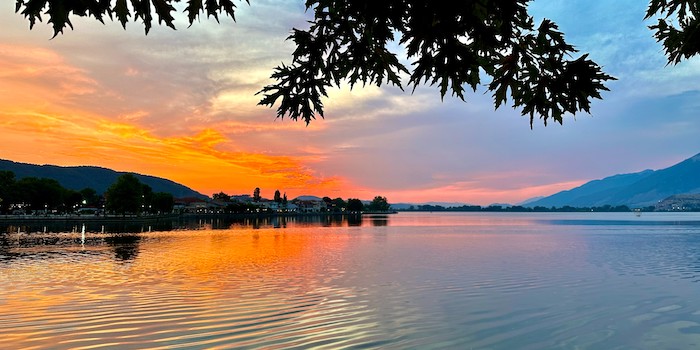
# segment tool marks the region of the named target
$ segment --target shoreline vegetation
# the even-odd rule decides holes
[[[236,215],[297,215],[307,213],[342,214],[366,212],[386,213],[392,211],[386,197],[376,196],[370,201],[365,201],[355,198],[348,199],[310,196],[301,196],[290,200],[277,189],[274,194],[274,199],[262,198],[260,188],[255,188],[252,195],[229,195],[223,192],[216,193],[211,197],[202,195],[194,197],[175,198],[171,192],[156,192],[149,186],[141,182],[134,174],[128,173],[120,176],[101,194],[89,187],[78,191],[64,187],[55,179],[45,178],[25,177],[17,180],[13,171],[0,171],[0,215],[10,215],[14,218],[18,217],[62,219],[66,217],[99,217],[116,220],[128,217],[132,220],[141,220],[158,216],[180,215],[184,213]]]
[[[249,218],[253,219],[258,218],[265,218],[282,217],[286,218],[295,217],[314,217],[337,216],[390,215],[399,213],[396,211],[364,211],[362,212],[310,212],[306,213],[292,212],[269,212],[247,213],[185,213],[142,215],[53,215],[0,215],[0,221],[89,221],[112,222],[138,222],[183,219],[191,220],[194,219],[224,218],[241,219]]]

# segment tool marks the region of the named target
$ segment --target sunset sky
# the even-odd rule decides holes
[[[276,188],[292,197],[304,194],[335,197],[371,199],[374,195],[386,195],[390,202],[450,201],[485,205],[496,202],[515,203],[536,196],[548,195],[604,176],[666,167],[700,152],[700,61],[696,58],[675,66],[666,66],[666,59],[643,19],[646,1],[535,0],[529,8],[536,19],[551,18],[567,34],[567,40],[620,80],[608,84],[611,90],[592,106],[592,115],[567,116],[563,125],[535,123],[533,131],[519,111],[507,107],[494,111],[491,96],[482,90],[467,95],[467,103],[446,97],[442,102],[437,89],[427,87],[405,92],[389,87],[346,88],[332,90],[324,102],[326,118],[309,124],[276,119],[274,109],[258,106],[256,92],[269,82],[273,67],[290,61],[293,44],[285,40],[292,27],[305,28],[310,15],[304,12],[303,1],[252,0],[250,6],[241,3],[234,22],[202,19],[189,28],[181,12],[176,21],[177,31],[156,25],[146,37],[141,24],[131,23],[125,32],[118,23],[73,18],[74,29],[53,39],[48,23],[39,23],[30,32],[27,20],[14,12],[15,1],[2,1],[0,8],[0,158],[19,162],[64,165],[92,165],[168,178],[208,195],[221,191],[231,194],[252,194],[254,187],[261,187],[263,197],[271,198]]]

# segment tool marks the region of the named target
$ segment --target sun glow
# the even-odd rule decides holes
[[[219,124],[224,132],[202,125],[190,125],[188,129],[177,135],[160,135],[157,131],[139,124],[140,119],[149,113],[138,109],[112,118],[80,105],[86,95],[108,94],[84,72],[68,64],[57,54],[45,49],[30,49],[5,45],[0,47],[0,74],[3,78],[0,84],[0,105],[0,131],[5,137],[2,157],[16,161],[42,164],[71,165],[97,165],[124,171],[138,172],[167,178],[187,185],[206,194],[222,191],[248,193],[257,186],[272,191],[278,188],[293,193],[320,193],[340,190],[346,181],[338,176],[319,176],[307,165],[315,160],[313,155],[288,155],[272,154],[251,150],[249,145],[239,144],[223,133],[229,130],[259,130],[264,127],[232,121]],[[298,128],[298,124],[276,123],[275,128]]]
[[[328,112],[333,114],[331,121],[317,120],[308,125],[274,118],[274,110],[256,105],[258,98],[255,93],[265,81],[266,68],[248,61],[240,67],[218,64],[209,67],[198,61],[196,68],[178,59],[144,54],[131,56],[120,49],[113,52],[127,59],[106,61],[81,55],[77,58],[59,45],[0,44],[0,133],[4,134],[0,158],[21,162],[67,166],[91,165],[167,178],[208,195],[222,191],[231,194],[249,194],[257,187],[261,188],[263,197],[270,197],[277,188],[291,198],[302,195],[371,199],[378,195],[386,196],[392,202],[451,201],[484,205],[497,200],[514,202],[566,188],[569,182],[535,186],[526,181],[513,187],[487,183],[498,176],[489,173],[486,180],[473,180],[474,172],[458,174],[427,164],[422,176],[414,176],[409,166],[402,164],[403,150],[392,153],[391,143],[402,142],[398,136],[419,137],[424,131],[401,134],[387,124],[403,123],[402,116],[432,107],[421,95],[410,97],[371,86],[333,89],[325,102]],[[393,169],[406,168],[407,179],[399,187],[392,184],[396,175],[383,172],[377,161]],[[449,173],[445,179],[437,178],[439,170]]]

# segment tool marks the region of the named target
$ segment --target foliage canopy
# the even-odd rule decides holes
[[[368,210],[373,211],[380,211],[385,212],[390,210],[391,206],[388,202],[386,197],[379,196],[375,196],[368,206]]]
[[[535,117],[562,123],[565,113],[590,112],[591,99],[601,99],[600,93],[607,90],[605,82],[616,79],[606,74],[585,53],[576,57],[577,50],[567,42],[555,23],[547,19],[536,25],[527,10],[528,0],[465,0],[456,2],[423,0],[306,0],[306,7],[314,16],[308,29],[293,29],[289,38],[296,44],[291,63],[276,67],[272,75],[275,83],[264,87],[259,93],[264,95],[259,104],[277,107],[277,117],[309,122],[318,115],[323,117],[322,97],[326,97],[328,88],[345,82],[377,85],[388,84],[415,89],[424,84],[438,87],[442,97],[448,94],[465,100],[465,88],[476,90],[482,83],[492,93],[495,109],[509,101],[514,108],[520,108],[523,115],[529,116],[531,127]],[[181,0],[16,0],[16,11],[28,18],[31,28],[46,15],[55,35],[72,26],[71,16],[90,16],[103,23],[105,18],[116,19],[125,29],[127,23],[141,21],[147,34],[156,16],[158,22],[174,29],[173,4]],[[697,54],[700,48],[699,2],[691,0],[651,0],[645,18],[658,18],[658,22],[651,26],[657,40],[663,43],[669,62],[674,64]],[[185,0],[185,11],[190,25],[203,14],[218,21],[220,15],[235,19],[236,5],[233,0]],[[386,47],[395,40],[404,46],[412,65],[411,70],[400,62],[396,54]],[[409,75],[405,83],[402,75]]]
[[[347,202],[347,211],[350,212],[358,213],[364,210],[364,205],[360,199],[354,198],[349,198]]]
[[[109,187],[105,193],[106,203],[106,209],[122,215],[129,213],[140,213],[144,202],[144,186],[133,174],[124,174],[117,178],[117,180]]]
[[[11,213],[13,208],[27,213],[32,212],[36,213],[42,211],[45,213],[49,211],[56,211],[62,213],[74,212],[83,201],[87,202],[92,200],[99,201],[99,196],[96,195],[95,190],[88,188],[83,189],[80,192],[65,188],[56,180],[47,178],[25,177],[17,180],[13,171],[0,171],[0,214],[7,213]],[[87,197],[89,194],[96,198]]]

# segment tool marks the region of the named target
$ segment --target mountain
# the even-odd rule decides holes
[[[409,207],[415,206],[413,207],[417,206],[415,204],[405,203],[391,203],[391,209],[396,210],[407,210],[411,208]]]
[[[468,206],[473,204],[462,203],[460,202],[437,202],[433,201],[431,202],[427,202],[419,204],[422,205],[427,205],[442,206],[447,208],[451,207],[455,207]]]
[[[553,195],[534,201],[528,203],[524,206],[533,207],[537,206],[550,207],[561,207],[567,205],[577,207],[601,206],[607,204],[612,205],[611,200],[613,196],[619,189],[627,187],[655,172],[651,170],[646,170],[638,173],[621,174],[608,177],[598,180],[594,180],[572,189],[559,192]]]
[[[677,195],[673,195],[663,200],[656,205],[657,210],[673,211],[684,210],[696,210],[700,209],[700,194],[681,194]]]
[[[544,196],[539,196],[531,198],[525,200],[521,202],[516,203],[515,205],[520,206],[527,206],[531,203],[542,199],[546,197]]]
[[[570,190],[563,191],[530,203],[525,206],[561,207],[566,205],[576,207],[587,207],[609,205],[626,205],[630,207],[641,207],[654,205],[667,197],[678,194],[700,193],[700,153],[692,157],[670,167],[656,171],[646,170],[636,173],[616,175],[599,180],[595,180]]]
[[[417,208],[422,205],[441,206],[446,208],[455,207],[468,206],[472,204],[452,202],[424,202],[422,203],[391,203],[391,208],[395,210],[407,210],[411,207]]]
[[[104,193],[108,187],[112,185],[118,177],[127,173],[99,167],[87,166],[66,167],[51,165],[37,165],[10,161],[0,159],[0,170],[5,170],[12,171],[15,175],[17,179],[28,177],[49,178],[57,181],[65,188],[76,190],[80,190],[88,187],[95,189],[97,193]],[[165,192],[170,193],[177,198],[191,197],[204,198],[208,197],[187,187],[167,179],[146,175],[132,173],[143,183],[151,187],[154,192]]]
[[[496,207],[509,208],[513,206],[512,204],[506,203],[492,203],[487,206],[488,207]]]
[[[299,196],[292,200],[307,201],[315,201],[319,202],[323,200],[322,198],[316,196],[308,195],[301,195],[303,196]]]

